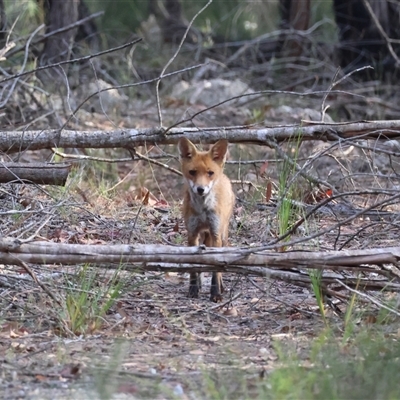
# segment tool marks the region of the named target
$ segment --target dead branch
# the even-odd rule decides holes
[[[363,0],[364,5],[373,21],[378,30],[380,34],[384,39],[388,50],[391,55],[395,61],[397,66],[397,68],[400,64],[400,60],[392,46],[391,40],[385,31],[370,4],[367,0]]]
[[[130,42],[107,50],[101,51],[97,53],[74,59],[70,60],[66,60],[62,61],[52,64],[45,65],[34,69],[18,73],[14,75],[4,78],[0,80],[0,84],[28,75],[36,73],[39,71],[77,62],[81,62],[90,60],[96,57],[123,49],[134,45],[140,42],[143,39],[139,38]],[[25,48],[28,48],[30,46],[25,45]]]
[[[87,22],[99,17],[103,15],[105,11],[99,11],[77,21],[71,24],[64,26],[63,27],[53,31],[44,34],[39,38],[33,41],[33,44],[37,44],[42,42],[48,38],[57,34],[59,34],[77,27],[86,23]],[[24,46],[20,46],[9,52],[8,57],[10,57],[23,50],[24,50],[25,46],[24,44]],[[15,45],[14,43],[13,48]]]
[[[314,269],[324,270],[323,283],[327,285],[337,283],[337,278],[353,288],[362,288],[370,290],[386,290],[400,291],[400,285],[396,265],[400,259],[400,247],[380,248],[364,250],[350,250],[323,252],[296,251],[283,253],[256,251],[246,248],[214,248],[156,245],[89,245],[46,242],[31,242],[27,243],[11,238],[2,238],[0,242],[0,263],[18,265],[22,263],[77,265],[88,263],[110,267],[123,265],[128,270],[193,272],[218,271],[268,277],[281,280],[306,287],[311,282],[307,270]],[[345,277],[337,272],[347,271]],[[374,273],[373,279],[367,273]],[[358,275],[349,275],[354,272]]]
[[[72,166],[71,164],[59,163],[0,163],[0,183],[5,183],[9,182],[18,183],[44,184],[64,186]]]
[[[400,137],[400,120],[389,120],[387,121],[369,121],[346,123],[314,123],[306,120],[302,125],[294,125],[271,127],[256,129],[247,129],[242,127],[204,128],[200,131],[196,128],[173,128],[166,134],[162,128],[128,129],[121,129],[109,131],[86,131],[60,130],[54,129],[38,131],[0,131],[0,152],[11,153],[27,150],[49,149],[54,147],[73,148],[125,148],[153,144],[176,144],[180,136],[185,136],[195,143],[212,143],[218,138],[226,138],[232,143],[250,143],[266,145],[271,141],[281,142],[293,139],[333,141],[349,138],[360,139],[386,139]]]

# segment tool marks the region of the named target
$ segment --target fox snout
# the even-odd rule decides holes
[[[212,184],[208,185],[198,185],[194,182],[193,181],[189,181],[190,185],[191,188],[194,193],[202,197],[207,195],[210,191],[212,186]]]

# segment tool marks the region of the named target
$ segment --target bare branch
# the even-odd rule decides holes
[[[162,127],[162,116],[160,100],[159,91],[159,86],[162,79],[165,73],[168,68],[176,58],[179,53],[188,34],[195,20],[212,2],[212,0],[209,0],[193,17],[189,23],[179,45],[174,54],[167,63],[162,70],[156,84],[156,98],[158,114],[159,122],[160,127]]]
[[[386,33],[378,19],[375,14],[371,6],[367,0],[363,0],[363,2],[374,23],[379,31],[379,32],[384,39],[386,43],[388,49],[391,55],[395,61],[398,67],[400,66],[400,60],[393,48],[392,43],[391,45],[391,40],[387,34]]]
[[[122,45],[106,50],[93,54],[74,59],[62,61],[57,63],[46,65],[27,71],[16,74],[0,80],[0,84],[7,82],[20,77],[35,73],[39,71],[71,63],[89,60],[96,57],[123,49],[131,46],[138,43],[143,39],[139,38]]]
[[[181,136],[185,136],[195,143],[212,143],[218,138],[226,138],[232,143],[248,143],[266,145],[272,141],[281,142],[291,140],[314,140],[333,141],[350,138],[357,139],[381,139],[398,138],[400,134],[400,120],[389,120],[387,121],[369,121],[342,123],[319,123],[307,122],[308,126],[292,125],[251,129],[232,127],[204,128],[200,131],[196,128],[175,128],[169,131],[168,135],[160,128],[130,129],[120,129],[108,131],[84,131],[62,130],[62,136],[59,129],[36,131],[0,131],[0,151],[7,153],[12,153],[24,150],[50,149],[55,147],[72,148],[129,148],[152,144],[176,144]]]
[[[73,265],[90,263],[102,266],[107,265],[122,266],[129,270],[196,272],[213,271],[229,272],[273,278],[304,286],[310,285],[309,269],[328,270],[332,272],[323,274],[323,284],[335,284],[337,279],[343,280],[349,287],[373,290],[389,290],[400,291],[397,274],[380,265],[397,264],[400,259],[400,247],[378,248],[363,250],[349,250],[322,252],[295,251],[286,253],[268,252],[261,252],[247,248],[215,248],[171,246],[157,244],[153,245],[88,245],[45,242],[33,242],[27,243],[11,238],[2,238],[0,242],[0,262],[6,264],[16,264],[25,263]],[[372,273],[382,276],[379,278],[342,277],[333,271],[342,271]]]

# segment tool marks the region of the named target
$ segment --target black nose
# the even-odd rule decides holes
[[[203,187],[199,187],[197,188],[197,192],[199,195],[203,195],[204,193],[204,188]]]

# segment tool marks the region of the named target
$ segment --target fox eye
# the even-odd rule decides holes
[[[196,175],[196,171],[194,170],[190,170],[189,173],[191,176],[195,176]]]
[[[210,177],[214,175],[214,172],[212,171],[208,171],[208,176]]]

